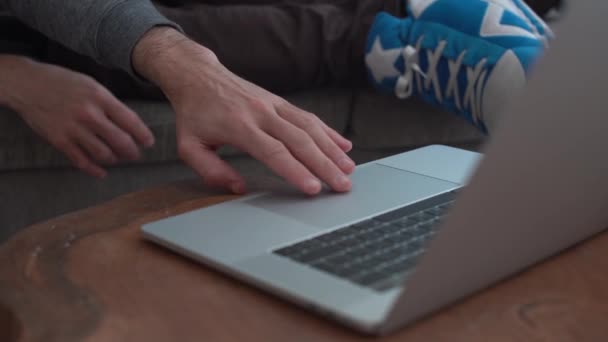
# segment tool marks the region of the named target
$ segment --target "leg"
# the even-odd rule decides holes
[[[383,10],[399,15],[402,0],[253,0],[257,5],[251,5],[252,1],[238,0],[157,0],[156,6],[165,15],[180,24],[190,37],[213,50],[218,56],[221,62],[238,75],[275,92],[285,92],[331,84],[365,84],[364,50],[366,37],[376,13]],[[70,52],[57,44],[50,44],[48,58],[51,62],[67,66],[92,75],[121,97],[159,98],[163,95],[156,88],[140,86],[123,73],[98,66],[93,61]],[[222,7],[208,4],[222,3]]]
[[[422,98],[428,102],[459,114],[485,132],[495,128],[500,109],[511,100],[513,95],[523,91],[527,76],[553,36],[548,26],[521,0],[436,0],[432,2],[420,0],[410,0],[409,7],[412,16],[405,19],[399,19],[385,13],[378,15],[370,32],[366,48],[368,52],[365,58],[370,72],[370,79],[377,88],[400,98],[407,98],[414,95]]]
[[[350,83],[355,79],[363,79],[363,56],[365,37],[375,14],[382,10],[389,10],[393,13],[397,12],[399,0],[384,1],[379,0],[351,1],[347,0],[309,1],[288,1],[271,5],[244,5],[214,6],[196,2],[171,7],[157,4],[162,13],[182,26],[192,38],[214,51],[225,66],[246,79],[274,91],[289,91],[334,83]]]

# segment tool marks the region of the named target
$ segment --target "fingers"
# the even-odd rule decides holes
[[[132,137],[112,122],[108,118],[104,113],[99,112],[94,115],[90,115],[83,123],[92,133],[102,138],[105,142],[120,158],[128,160],[137,160],[140,156],[140,152],[138,147]]]
[[[344,155],[344,157],[339,156],[341,162],[347,163],[351,172],[354,167],[354,163],[345,157],[344,153],[332,142],[329,144],[322,143],[321,145],[334,146],[336,151],[332,150],[329,154],[322,151],[310,135],[305,131],[282,119],[278,119],[269,129],[269,133],[276,138],[284,143],[293,156],[294,156],[311,171],[336,191],[343,192],[350,190],[352,185],[351,182],[345,174],[328,155],[335,154]],[[324,136],[329,140],[328,136]]]
[[[287,102],[286,104],[277,108],[279,115],[289,122],[305,132],[310,136],[321,151],[326,155],[344,172],[348,174],[352,173],[355,168],[355,163],[344,153],[352,148],[352,144],[347,140],[341,137],[337,132],[325,125],[322,121],[312,114],[301,110]]]
[[[207,185],[214,187],[229,188],[234,194],[242,194],[246,192],[246,187],[245,180],[231,167],[224,161],[219,158],[216,153],[196,140],[192,139],[180,143],[179,149],[180,157],[202,177]]]
[[[107,172],[92,161],[90,157],[88,157],[86,153],[82,151],[80,147],[73,143],[66,143],[63,145],[57,146],[71,161],[75,167],[90,175],[101,179],[107,177]]]
[[[353,146],[352,142],[345,138],[333,129],[331,128],[321,121],[321,126],[322,124],[323,129],[330,138],[346,153],[350,152],[352,150]]]
[[[322,186],[320,181],[299,161],[293,156],[283,143],[267,134],[259,129],[251,131],[247,137],[246,144],[238,147],[250,154],[270,168],[274,172],[285,179],[303,192],[310,195],[318,194],[321,190]]]
[[[102,141],[95,135],[90,132],[84,128],[81,128],[75,133],[74,140],[87,152],[90,157],[96,161],[101,164],[114,164],[118,162],[118,158],[110,148]]]
[[[105,113],[112,121],[114,124],[125,132],[129,134],[140,144],[145,147],[151,147],[154,143],[154,137],[152,133],[149,129],[143,122],[139,116],[111,95],[106,100]]]

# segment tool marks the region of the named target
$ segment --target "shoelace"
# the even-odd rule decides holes
[[[458,76],[459,72],[463,66],[462,62],[467,51],[465,50],[454,60],[448,60],[449,77],[445,91],[445,98],[442,91],[437,72],[437,67],[442,56],[443,51],[447,45],[447,41],[441,41],[434,51],[427,49],[428,68],[426,72],[422,70],[419,64],[419,57],[423,35],[418,40],[415,47],[408,45],[403,49],[402,53],[405,63],[404,73],[398,78],[395,87],[396,96],[402,99],[412,96],[414,91],[414,75],[416,75],[416,84],[418,89],[429,91],[432,85],[436,100],[441,104],[446,99],[452,98],[456,107],[459,111],[466,109],[470,110],[474,123],[481,119],[481,101],[484,82],[487,76],[486,59],[481,59],[474,68],[467,67],[466,71],[467,81],[467,87],[461,100],[460,91],[458,85]]]

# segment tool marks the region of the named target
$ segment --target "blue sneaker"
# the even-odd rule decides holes
[[[553,34],[545,23],[521,0],[409,0],[408,17],[402,20],[383,12],[378,14],[368,36],[365,59],[371,81],[380,90],[393,93],[401,99],[416,95],[431,103],[459,114],[486,133],[495,126],[496,112],[514,95],[522,90],[526,82],[526,76],[533,64],[540,56]]]

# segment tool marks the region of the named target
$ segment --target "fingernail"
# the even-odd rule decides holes
[[[321,184],[319,180],[315,179],[309,179],[305,184],[305,189],[306,193],[313,194],[314,194],[318,193],[321,189]]]
[[[349,140],[345,140],[345,149],[348,150],[344,152],[349,152],[351,151],[353,147],[353,143]]]
[[[230,185],[230,187],[231,191],[236,194],[243,194],[246,192],[244,183],[239,182],[235,182]]]
[[[351,186],[351,182],[349,178],[343,175],[340,175],[336,177],[335,182],[336,186],[340,189],[337,190],[346,190],[350,188]]]

